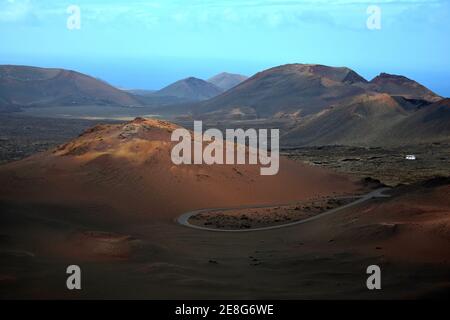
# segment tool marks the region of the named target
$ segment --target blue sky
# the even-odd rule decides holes
[[[219,72],[226,71],[251,75],[266,68],[287,63],[316,63],[337,66],[348,66],[367,78],[371,78],[381,72],[403,74],[421,82],[442,95],[450,96],[450,0],[395,0],[373,1],[351,0],[334,1],[316,0],[158,0],[153,1],[135,0],[122,1],[116,0],[0,0],[0,64],[21,64],[74,69],[103,79],[119,87],[157,89],[173,81],[189,76],[207,78]],[[73,4],[81,7],[81,30],[69,30],[66,26],[68,6]],[[366,25],[368,5],[378,5],[381,10],[381,30],[369,30]]]

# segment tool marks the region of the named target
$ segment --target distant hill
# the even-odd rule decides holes
[[[0,66],[0,112],[18,111],[21,107],[94,105],[123,106],[152,106],[157,114],[171,116],[183,116],[187,119],[226,120],[232,125],[234,120],[265,119],[281,121],[284,127],[281,143],[287,146],[316,145],[366,145],[409,144],[440,141],[450,141],[450,114],[449,99],[444,99],[417,82],[402,76],[383,73],[369,82],[349,68],[307,64],[289,64],[265,70],[238,84],[227,91],[209,82],[191,77],[176,82],[156,92],[139,90],[122,91],[102,81],[74,71],[20,66]],[[230,87],[232,78],[237,81],[240,76],[224,73],[212,78],[217,84]]]
[[[349,68],[337,68],[318,65],[290,64],[269,69],[258,73],[249,79],[219,96],[200,104],[194,111],[195,116],[221,118],[232,117],[236,114],[240,114],[244,117],[265,118],[278,116],[286,113],[300,115],[314,114],[333,104],[340,102],[366,92],[365,86],[367,81]]]
[[[249,77],[238,74],[234,74],[223,72],[207,80],[209,82],[215,85],[225,91],[226,91],[238,85],[247,79]]]
[[[310,145],[366,145],[370,146],[395,145],[403,145],[443,141],[450,142],[450,99],[443,100],[419,108],[414,110],[404,107],[399,100],[387,94],[375,93],[356,97],[353,102],[330,108],[309,117],[299,120],[297,124],[281,138],[283,144],[295,146]]]
[[[282,138],[283,144],[290,145],[346,145],[350,144],[361,145],[369,144],[377,141],[378,137],[387,130],[395,123],[403,120],[408,114],[397,101],[387,94],[364,94],[356,97],[351,101],[332,107],[310,116],[299,120],[298,124]]]
[[[3,101],[7,101],[12,105],[17,107],[38,106],[59,106],[92,105],[129,106],[137,106],[141,103],[130,94],[120,90],[110,85],[105,82],[83,74],[73,71],[61,69],[53,69],[22,66],[0,65],[0,97]]]
[[[420,84],[415,81],[403,76],[387,74],[388,73],[382,73],[370,81],[369,88],[374,91],[385,93],[387,93],[393,96],[401,96],[410,99],[418,99],[425,100],[430,102],[434,102],[438,101],[442,98],[427,88]]]
[[[265,119],[282,120],[286,123],[281,140],[282,144],[288,146],[317,145],[365,145],[406,144],[450,140],[449,102],[415,81],[402,76],[383,73],[369,82],[354,71],[345,67],[333,67],[310,64],[291,64],[280,66],[263,71],[216,97],[191,107],[192,118],[208,120],[229,120],[231,125],[233,120]]]
[[[190,77],[185,79],[178,81],[156,92],[155,95],[162,96],[171,97],[175,97],[193,101],[198,101],[207,100],[220,94],[224,91],[213,84],[203,80],[194,77]]]
[[[450,99],[446,98],[425,107],[421,108],[417,111],[411,114],[401,122],[392,127],[392,129],[386,132],[383,139],[389,139],[400,142],[407,142],[411,144],[429,142],[438,142],[443,141],[450,142]]]

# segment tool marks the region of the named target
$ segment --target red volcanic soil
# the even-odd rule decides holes
[[[336,193],[343,194],[355,192],[358,186],[348,178],[322,169],[299,164],[282,158],[279,173],[274,176],[260,176],[260,165],[174,165],[171,160],[170,153],[174,143],[170,141],[171,133],[177,127],[173,124],[161,121],[140,119],[127,124],[98,126],[86,132],[78,138],[56,149],[0,168],[0,190],[1,198],[12,199],[23,202],[43,202],[67,204],[89,203],[104,204],[115,208],[129,219],[136,217],[147,219],[159,218],[172,219],[184,211],[201,208],[250,204],[260,204],[281,203]]]
[[[170,134],[177,126],[163,121],[138,119],[127,124],[98,126],[86,132],[78,138],[54,150],[0,167],[0,298],[74,298],[209,299],[213,298],[232,299],[256,298],[267,299],[341,299],[414,298],[426,296],[439,297],[449,292],[450,267],[449,246],[449,181],[405,187],[395,191],[392,198],[376,199],[305,224],[282,229],[235,234],[199,231],[176,224],[174,219],[183,212],[203,208],[257,204],[283,203],[321,196],[356,193],[361,186],[344,176],[281,159],[279,175],[260,177],[259,166],[174,166],[170,158]],[[83,291],[70,291],[65,289],[67,266],[74,264],[81,266]],[[382,272],[382,290],[375,292],[366,289],[366,268],[373,264],[380,265]]]
[[[371,241],[381,247],[385,255],[399,260],[410,261],[421,261],[425,263],[437,263],[450,264],[450,180],[436,179],[426,184],[420,184],[401,188],[394,193],[392,199],[378,203],[368,204],[359,214],[361,218],[346,234],[351,234],[350,239],[357,241]],[[440,184],[440,180],[446,183]],[[359,228],[360,232],[355,231]]]

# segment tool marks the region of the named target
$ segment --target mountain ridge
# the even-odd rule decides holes
[[[373,90],[378,92],[387,93],[394,96],[398,95],[410,99],[420,99],[425,100],[429,102],[437,102],[443,98],[424,86],[417,82],[413,80],[401,75],[397,75],[386,73],[381,73],[369,82],[369,87]]]
[[[193,77],[189,77],[184,79],[179,80],[171,84],[156,92],[155,95],[164,96],[171,96],[191,100],[196,100],[200,101],[209,99],[218,95],[224,91],[213,84],[201,79]]]
[[[194,111],[194,115],[215,114],[219,117],[226,116],[229,109],[241,108],[251,110],[258,118],[271,117],[279,112],[283,112],[309,114],[321,111],[331,103],[340,100],[366,92],[362,86],[368,82],[351,69],[344,67],[337,68],[320,65],[306,64],[290,64],[275,67],[259,72],[245,81],[221,95],[211,99],[198,106]]]
[[[0,96],[11,104],[17,107],[42,106],[61,106],[88,105],[139,106],[141,103],[130,94],[114,87],[102,80],[71,70],[55,68],[44,68],[24,66],[8,65],[0,65]]]
[[[238,85],[248,79],[248,77],[243,75],[224,72],[221,73],[216,75],[208,79],[207,81],[215,85],[225,91],[227,91],[232,88]]]

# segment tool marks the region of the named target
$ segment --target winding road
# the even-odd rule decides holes
[[[382,193],[391,189],[389,188],[380,188],[369,193],[363,196],[359,196],[359,199],[355,201],[337,208],[330,210],[306,219],[284,224],[274,226],[239,230],[227,230],[204,227],[194,225],[189,223],[189,219],[193,216],[204,212],[229,211],[239,209],[244,209],[271,208],[277,206],[286,206],[291,205],[294,203],[279,205],[273,204],[269,205],[253,206],[243,206],[237,207],[204,209],[187,212],[183,214],[176,219],[177,223],[183,226],[204,231],[223,232],[249,232],[264,231],[294,226],[316,220],[335,213],[342,210],[359,204],[374,198],[390,197]]]

